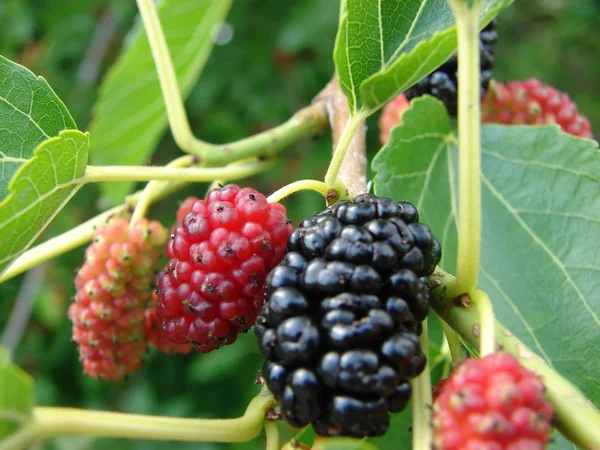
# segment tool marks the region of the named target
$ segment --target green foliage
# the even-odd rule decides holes
[[[92,144],[93,152],[90,158],[94,164],[121,165],[143,165],[153,152],[167,125],[166,109],[145,30],[141,26],[129,45],[124,51],[119,60],[110,70],[100,90],[99,98],[94,108],[94,120],[91,125]],[[165,0],[161,5],[158,12],[173,62],[182,96],[186,99],[195,84],[213,47],[215,27],[223,20],[229,9],[230,0]],[[112,204],[118,204],[133,187],[133,182],[104,184],[101,189]]]
[[[4,271],[12,261],[25,251],[42,232],[56,215],[68,202],[81,186],[81,178],[85,171],[89,146],[89,136],[77,130],[64,130],[56,137],[44,141],[35,151],[33,157],[19,168],[9,184],[10,194],[0,204],[0,247],[2,255],[0,259],[0,271]]]
[[[44,78],[37,76],[24,67],[0,56],[0,115],[2,122],[0,129],[0,200],[5,199],[9,194],[9,184],[18,169],[31,158],[36,148],[45,140],[57,136],[60,131],[66,129],[76,129],[76,125],[67,109],[48,84]]]
[[[480,287],[490,294],[496,317],[521,340],[545,359],[548,364],[576,384],[596,405],[600,404],[596,374],[600,372],[600,362],[594,350],[600,345],[600,301],[595,293],[600,257],[593,243],[600,232],[600,214],[598,146],[595,141],[576,138],[560,132],[556,126],[513,126],[485,125],[482,130],[482,179],[483,225]],[[430,97],[416,100],[403,116],[404,124],[394,129],[390,141],[373,160],[376,194],[414,201],[423,220],[443,242],[444,254],[441,267],[452,273],[456,256],[456,191],[456,137],[442,103]]]
[[[366,2],[362,0],[343,0],[341,8],[340,21],[334,54],[334,59],[342,88],[348,97],[351,110],[355,111],[364,108],[371,113],[439,66],[456,51],[456,33],[453,16],[446,0],[423,0],[411,2],[399,2],[395,0],[379,0]],[[503,9],[510,5],[513,0],[484,0],[481,13],[482,27]]]
[[[121,383],[109,384],[86,379],[81,370],[65,313],[72,294],[72,271],[83,258],[81,249],[54,259],[48,266],[48,274],[35,300],[34,314],[14,357],[34,378],[38,404],[119,410],[175,416],[204,417],[234,417],[240,415],[257,388],[251,383],[263,362],[252,333],[240,337],[237,343],[212,354],[168,357],[152,350],[143,370]],[[297,109],[307,104],[329,79],[333,70],[330,54],[336,25],[337,2],[326,0],[304,0],[293,6],[279,0],[247,0],[235,4],[228,21],[234,32],[232,41],[210,56],[200,82],[192,89],[199,74],[189,76],[187,109],[194,132],[212,142],[230,142],[279,123]],[[0,2],[0,47],[2,53],[42,74],[66,102],[77,122],[85,127],[96,92],[98,79],[111,65],[120,46],[125,46],[123,60],[145,36],[142,30],[128,31],[135,13],[135,2],[104,0],[94,2],[7,0]],[[518,2],[499,18],[500,38],[496,76],[500,81],[535,76],[570,93],[579,93],[576,102],[597,128],[596,98],[588,94],[600,66],[594,58],[598,41],[596,0],[573,2]],[[374,109],[386,98],[440,63],[455,50],[452,22],[447,16],[430,39],[416,47],[415,40],[407,39],[399,59],[387,61],[385,72],[363,60],[352,65],[366,77],[356,86],[357,106]],[[542,320],[552,313],[551,328],[572,327],[541,342],[555,349],[566,348],[570,340],[587,343],[582,349],[597,347],[597,330],[586,315],[579,324],[582,302],[561,299],[561,293],[550,292],[558,280],[544,280],[538,288],[547,295],[542,303],[533,281],[518,279],[528,257],[523,256],[516,263],[514,279],[527,284],[527,294],[512,311],[495,290],[497,312],[508,308],[513,321],[505,324],[527,337],[526,326],[515,317],[522,307],[529,312],[526,321],[534,331],[549,334],[547,326],[531,316],[534,303]],[[430,188],[423,192],[424,218],[445,226],[444,266],[452,271],[456,249],[455,224],[446,192],[449,186],[440,157],[456,168],[453,126],[433,107],[426,127],[440,129],[445,141],[429,179]],[[162,122],[144,122],[123,145],[107,146],[105,163],[118,164],[139,135],[150,142],[138,163],[145,163],[154,149],[158,149],[152,163],[161,164],[180,154],[166,130],[161,96],[154,77],[154,88],[137,103],[124,100],[108,105],[105,115],[114,117],[115,130],[132,115],[128,105],[155,115],[149,104],[161,110]],[[246,182],[266,193],[294,179],[321,177],[330,158],[331,143],[328,138],[298,145],[274,170]],[[47,441],[43,448],[138,449],[264,449],[263,439],[237,444],[204,444],[65,437]],[[396,167],[401,180],[389,179],[403,188],[393,194],[418,200],[424,180],[419,175],[400,172],[404,166],[414,164],[427,172],[432,155],[430,145],[441,145],[438,138],[417,133],[408,158]],[[48,237],[62,232],[96,214],[99,196],[97,186],[87,186],[59,213],[47,231]],[[392,427],[385,437],[369,440],[382,450],[410,448],[410,409],[392,417]],[[323,207],[322,199],[313,193],[300,193],[285,202],[295,223]],[[188,195],[204,195],[206,185],[196,185],[154,207],[151,213],[169,227],[178,201]],[[145,69],[130,78],[124,73],[114,92],[118,100],[121,90],[156,76],[146,43],[146,53],[138,61]],[[20,277],[0,285],[0,327],[5,324],[21,284]],[[447,370],[447,359],[439,352],[440,339],[430,336],[430,354],[434,381]],[[570,240],[581,225],[565,218],[564,227],[557,226],[555,216],[545,231],[558,230],[565,242],[564,252],[570,253]],[[103,54],[94,44],[94,36],[101,35],[107,24],[114,27]],[[544,256],[521,228],[519,243],[533,248],[535,265]],[[187,33],[200,23],[182,18],[171,33]],[[370,152],[375,151],[377,131],[374,121],[368,128]],[[585,354],[578,349],[558,363],[566,365]],[[2,135],[8,115],[0,115],[0,148],[8,141]],[[573,448],[559,434],[551,448]],[[199,61],[199,40],[190,43],[197,53],[188,53],[188,60]],[[4,196],[8,195],[9,166],[4,159]],[[375,1],[348,0],[347,4],[373,8]],[[101,135],[93,134],[94,145],[114,131],[107,126]],[[14,223],[21,233],[30,229],[30,223],[20,219]],[[366,39],[359,44],[370,51],[381,52]],[[564,318],[564,311],[572,306],[577,314]],[[293,436],[297,431],[282,423],[280,427]],[[107,183],[104,194],[121,189]],[[576,360],[573,371],[589,369]],[[597,203],[589,202],[586,213],[597,209]],[[519,195],[520,179],[515,182],[513,195]],[[526,190],[522,200],[535,200]],[[39,142],[29,146],[30,158]],[[50,212],[50,203],[41,208],[33,208]],[[9,78],[1,74],[0,87]],[[497,201],[496,215],[504,211]],[[597,222],[592,222],[588,231],[595,231]],[[97,72],[87,72],[90,62]],[[0,244],[12,243],[9,235]],[[430,334],[436,328],[430,319]],[[0,386],[0,396],[9,391]],[[1,208],[0,218],[9,210]]]
[[[0,438],[7,436],[20,426],[23,423],[29,420],[34,404],[34,383],[31,377],[11,362],[9,353],[4,347],[0,347]]]

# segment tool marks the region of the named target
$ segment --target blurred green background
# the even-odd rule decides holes
[[[143,370],[118,383],[94,382],[82,374],[75,347],[70,341],[70,326],[65,313],[73,293],[73,271],[82,261],[83,247],[0,286],[0,330],[4,330],[3,343],[14,347],[14,360],[35,378],[38,404],[65,406],[194,417],[232,417],[241,415],[251,397],[259,390],[253,383],[262,362],[252,334],[244,336],[235,344],[208,355],[166,356],[151,352]],[[235,2],[228,20],[234,35],[226,45],[217,45],[198,84],[186,104],[195,135],[214,143],[233,141],[282,122],[314,97],[330,78],[333,68],[331,55],[337,22],[338,2],[333,0],[240,0]],[[0,53],[44,76],[70,109],[81,130],[86,128],[102,77],[118,54],[136,20],[135,2],[101,0],[86,3],[76,0],[0,0]],[[600,133],[599,89],[600,81],[600,30],[596,24],[600,13],[599,0],[529,0],[517,2],[499,18],[499,40],[495,78],[502,81],[535,77],[569,93],[582,112],[590,118],[595,134]],[[247,182],[266,193],[299,178],[322,178],[332,146],[329,136],[317,140],[302,142],[285,153],[284,160],[269,173]],[[63,438],[46,441],[39,447],[61,449],[150,449],[259,449],[264,445],[261,439],[239,445],[195,444],[76,438]],[[101,211],[97,186],[84,188],[46,231],[44,238],[63,232]],[[323,207],[318,195],[301,193],[285,202],[295,223]],[[31,299],[34,305],[23,335],[19,337],[7,324],[18,294],[21,308]],[[152,162],[158,164],[174,158],[179,154],[169,133],[165,134]],[[172,198],[154,207],[151,214],[170,226],[176,204]],[[399,439],[408,439],[408,431],[405,427],[379,443],[381,449],[399,448]],[[369,119],[368,141],[371,154],[378,150],[377,116]],[[197,185],[176,196],[176,200],[192,194],[204,196],[206,185]],[[20,310],[19,317],[28,317],[26,308]],[[312,164],[302,164],[309,157]]]

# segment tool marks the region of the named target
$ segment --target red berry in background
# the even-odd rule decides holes
[[[410,107],[410,102],[404,94],[401,94],[386,104],[383,108],[379,119],[380,141],[382,145],[386,144],[390,139],[390,131],[396,126],[402,123],[401,117],[403,112]]]
[[[532,78],[525,81],[512,81],[505,84],[496,81],[492,83],[488,92],[484,98],[482,105],[482,119],[484,123],[521,124],[558,124],[564,132],[580,137],[591,138],[592,134],[588,119],[579,113],[576,105],[572,102],[567,94]]]
[[[231,184],[209,192],[205,200],[195,200],[187,213],[175,226],[165,250],[169,259],[168,266],[157,277],[158,314],[162,317],[165,336],[172,343],[192,343],[199,352],[206,353],[235,341],[239,332],[246,332],[254,323],[264,300],[265,279],[270,270],[280,262],[285,252],[287,240],[294,228],[286,216],[285,207],[278,203],[268,203],[266,197],[253,189]],[[180,208],[180,212],[189,206],[187,201]]]
[[[447,378],[438,381],[432,388],[432,398],[433,402],[435,402],[439,396],[441,391],[448,382]]]
[[[522,366],[513,355],[506,353],[496,353],[480,359],[467,359],[454,371],[442,388],[434,404],[432,420],[434,429],[433,441],[435,450],[505,449],[510,450],[543,450],[548,441],[552,415],[552,406],[544,397],[545,389],[539,377]]]
[[[94,233],[92,244],[86,249],[84,265],[78,270],[75,280],[76,294],[68,312],[72,325],[73,340],[78,344],[80,357],[85,372],[94,379],[118,380],[141,367],[142,359],[146,353],[144,325],[144,311],[151,297],[154,271],[159,256],[158,247],[164,244],[168,234],[159,222],[142,219],[131,225],[127,219],[112,217]]]
[[[147,342],[163,354],[186,354],[190,352],[193,347],[191,343],[174,343],[169,341],[165,335],[162,324],[162,320],[156,308],[157,300],[156,293],[153,293],[151,305],[145,312],[145,330]]]

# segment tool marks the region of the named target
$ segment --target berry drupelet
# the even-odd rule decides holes
[[[389,427],[389,413],[402,410],[409,401],[411,390],[409,381],[423,370],[426,360],[418,341],[422,320],[427,316],[429,291],[426,277],[432,273],[441,257],[440,245],[427,226],[420,223],[417,211],[412,204],[364,194],[351,201],[343,201],[305,221],[290,236],[287,247],[288,252],[279,265],[271,271],[267,280],[266,302],[259,315],[255,328],[260,347],[267,360],[263,367],[263,375],[269,388],[280,402],[283,417],[292,425],[304,426],[311,422],[318,434],[328,436],[344,435],[357,437],[382,435]]]
[[[437,98],[443,102],[451,116],[457,116],[458,98],[458,57],[456,53],[437,69],[433,72],[422,79],[404,93],[409,100],[425,94],[429,94]],[[486,94],[492,76],[492,70],[494,62],[494,51],[498,36],[496,28],[496,21],[494,20],[487,25],[480,33],[480,61],[481,99]]]
[[[231,184],[208,192],[206,200],[188,199],[181,206],[177,214],[179,220],[172,229],[171,237],[166,246],[168,265],[157,277],[157,311],[161,318],[165,339],[176,344],[191,343],[199,352],[206,353],[235,341],[239,332],[245,332],[254,324],[256,316],[264,301],[264,285],[267,274],[283,257],[287,240],[294,228],[286,216],[285,208],[280,203],[268,203],[264,195],[252,189]]]

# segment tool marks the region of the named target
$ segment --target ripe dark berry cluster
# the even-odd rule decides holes
[[[113,217],[95,232],[92,243],[87,249],[83,266],[78,270],[75,280],[76,294],[68,312],[72,325],[73,340],[77,343],[84,370],[90,377],[111,380],[118,380],[141,367],[142,360],[146,353],[146,343],[144,325],[144,311],[150,300],[155,267],[159,256],[157,247],[163,244],[167,237],[167,232],[159,222],[150,222],[143,218],[132,225],[127,219]]]
[[[277,203],[268,203],[264,195],[250,188],[241,188],[235,184],[210,191],[205,200],[189,199],[184,202],[178,213],[178,218],[166,247],[168,266],[157,276],[157,311],[161,318],[165,338],[174,343],[191,343],[199,352],[206,353],[235,341],[239,332],[246,332],[254,323],[258,312],[264,301],[264,285],[267,274],[283,257],[287,240],[293,229],[283,206]]]
[[[434,428],[434,449],[440,450],[485,449],[511,449],[543,450],[548,440],[552,415],[552,405],[544,397],[545,389],[539,377],[522,366],[513,355],[506,353],[496,353],[480,359],[471,358],[464,361],[441,387],[434,404],[432,420]]]
[[[446,106],[450,115],[457,116],[458,98],[458,59],[457,54],[455,54],[436,70],[421,80],[405,92],[406,97],[410,100],[414,98],[425,94],[429,94],[441,100]],[[494,20],[487,25],[480,33],[480,47],[481,99],[486,94],[492,76],[492,70],[494,62],[494,51],[498,36],[496,28],[496,21]]]
[[[389,427],[389,413],[402,410],[409,400],[411,392],[409,381],[424,369],[426,358],[419,346],[420,323],[427,316],[429,292],[426,276],[431,275],[441,256],[440,246],[427,226],[418,222],[418,212],[412,204],[364,194],[351,201],[343,201],[301,223],[288,240],[288,253],[267,279],[266,302],[259,315],[255,328],[261,349],[267,360],[263,367],[263,375],[268,386],[280,403],[283,416],[291,425],[304,426],[311,422],[318,434],[329,436],[341,435],[358,437],[382,435]]]

